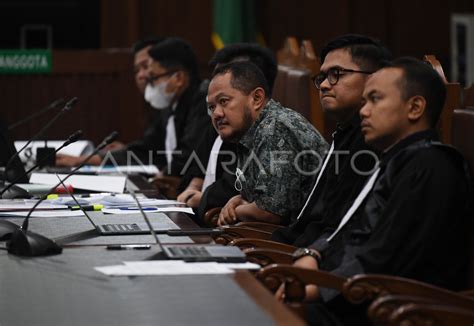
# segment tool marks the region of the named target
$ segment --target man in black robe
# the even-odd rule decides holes
[[[308,246],[323,232],[334,230],[337,226],[344,213],[352,203],[366,181],[377,160],[377,156],[365,143],[360,128],[360,120],[359,113],[364,85],[370,73],[380,68],[383,61],[391,59],[389,51],[377,41],[362,35],[347,34],[339,37],[329,42],[323,49],[320,56],[322,64],[320,72],[314,79],[315,86],[319,89],[322,107],[326,115],[337,122],[337,128],[333,135],[333,141],[334,151],[329,156],[327,164],[320,173],[320,177],[300,214],[297,222],[288,227],[275,231],[272,236],[272,240],[302,247]]]
[[[466,275],[468,210],[470,190],[466,166],[461,154],[451,147],[437,142],[435,127],[444,103],[446,92],[443,81],[433,69],[421,61],[411,58],[401,58],[375,73],[368,80],[364,90],[364,104],[360,111],[362,132],[366,142],[381,153],[380,164],[359,194],[360,205],[353,204],[347,212],[335,232],[322,234],[310,247],[312,255],[295,256],[295,265],[303,268],[324,270],[342,276],[351,276],[364,273],[378,273],[406,277],[453,289],[465,287]],[[315,303],[308,305],[308,318],[311,323],[326,324],[357,324],[366,321],[366,307],[355,307],[348,304],[336,290],[307,286],[307,299]],[[281,298],[282,290],[276,293]]]
[[[150,157],[149,151],[163,150],[163,146],[165,134],[162,130],[163,122],[163,112],[147,106],[147,121],[149,121],[141,139],[136,140],[126,144],[119,141],[114,141],[98,154],[93,156],[88,162],[88,164],[95,165],[100,165],[108,152],[113,158],[115,163],[122,165],[129,163],[136,164],[143,163],[147,165]],[[148,79],[148,73],[150,57],[148,51],[155,45],[164,40],[164,38],[154,37],[150,37],[138,41],[132,46],[133,58],[133,66],[135,82],[138,90],[143,97]],[[77,166],[88,156],[86,155],[79,157],[61,154],[57,154],[56,161],[56,165],[61,166]],[[134,155],[135,161],[130,162],[131,152]]]

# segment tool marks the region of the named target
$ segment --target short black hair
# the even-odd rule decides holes
[[[327,43],[321,51],[320,55],[321,63],[323,63],[328,53],[338,49],[347,49],[351,55],[353,62],[360,66],[364,70],[373,72],[383,67],[383,63],[392,59],[392,55],[388,49],[378,40],[365,35],[353,34],[345,34],[334,39]]]
[[[186,71],[190,75],[191,79],[198,79],[199,77],[197,59],[194,51],[189,43],[179,38],[170,37],[155,45],[147,52],[154,61],[158,61],[161,66],[168,69],[173,70],[173,69]]]
[[[265,92],[265,96],[268,97],[269,92],[269,88],[268,83],[265,77],[260,69],[253,63],[249,61],[236,61],[217,67],[216,68],[213,73],[212,78],[218,75],[223,75],[230,72],[231,74],[231,83],[232,87],[240,91],[246,95],[248,95],[255,89],[259,87],[263,88]]]
[[[140,40],[133,44],[132,49],[133,53],[135,54],[145,48],[149,46],[153,46],[159,43],[165,39],[166,38],[160,37],[150,36]]]
[[[245,60],[248,60],[255,64],[263,73],[266,79],[271,93],[277,73],[277,62],[274,53],[270,50],[255,43],[235,43],[228,45],[216,52],[212,59],[209,62],[209,66],[211,70],[215,69],[217,65],[227,64],[241,58]]]
[[[426,113],[431,127],[435,128],[445,103],[446,95],[446,87],[444,82],[440,76],[427,62],[411,57],[402,57],[397,59],[396,59],[387,65],[386,68],[397,68],[403,70],[403,75],[399,83],[402,99],[407,100],[412,97],[418,95],[426,99]]]

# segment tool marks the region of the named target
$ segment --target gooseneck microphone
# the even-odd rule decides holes
[[[19,187],[16,187],[15,184],[21,179],[32,171],[37,168],[46,160],[51,156],[56,154],[58,152],[63,148],[77,141],[83,134],[82,130],[79,130],[69,136],[69,137],[62,145],[49,155],[44,157],[28,170],[11,181],[11,183],[5,187],[0,191],[0,198],[5,199],[27,198],[31,198],[27,191]]]
[[[28,122],[45,113],[49,111],[57,108],[62,104],[65,102],[64,98],[60,98],[50,103],[50,104],[39,111],[29,116],[14,123],[9,125],[8,130],[9,131],[10,131]]]
[[[91,154],[87,157],[63,179],[49,190],[47,194],[41,197],[30,210],[25,218],[22,226],[14,230],[10,238],[7,242],[7,249],[10,254],[22,256],[40,256],[60,254],[62,252],[62,248],[54,241],[39,234],[29,231],[28,228],[29,218],[38,205],[45,200],[50,193],[75,173],[79,169],[83,167],[89,160],[93,156],[117,138],[118,132],[114,131],[103,140]],[[1,231],[3,221],[0,221],[0,229]],[[7,229],[9,226],[5,226]]]
[[[18,157],[21,152],[33,141],[37,139],[60,117],[67,112],[77,103],[78,99],[77,97],[73,97],[72,99],[68,101],[60,111],[39,131],[18,151],[13,155],[12,155],[5,166],[4,173],[3,183],[5,183],[7,175],[8,170],[11,164],[16,157]]]

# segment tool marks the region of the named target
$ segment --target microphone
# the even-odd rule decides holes
[[[77,141],[83,134],[82,130],[79,130],[74,133],[57,149],[49,155],[44,157],[39,161],[32,167],[21,175],[16,177],[9,185],[3,188],[0,192],[0,198],[5,199],[27,198],[31,198],[30,197],[29,193],[25,190],[14,185],[21,179],[39,166],[51,156],[55,155],[58,152],[63,148]]]
[[[57,108],[65,101],[64,98],[60,98],[50,103],[50,104],[39,111],[31,115],[12,124],[8,127],[8,131],[10,131],[28,122],[45,113],[49,111]]]
[[[18,151],[13,155],[11,157],[5,166],[4,173],[3,183],[5,183],[8,170],[8,169],[15,158],[18,157],[21,152],[33,141],[37,139],[60,117],[65,113],[68,111],[77,103],[78,99],[77,97],[73,97],[72,99],[68,101],[60,111],[38,132]]]
[[[10,238],[7,242],[7,249],[10,254],[22,256],[42,256],[59,254],[62,252],[62,248],[54,241],[39,234],[27,230],[30,216],[39,204],[44,201],[51,192],[64,182],[87,163],[91,157],[95,155],[106,146],[117,138],[118,132],[114,131],[99,144],[96,149],[65,177],[58,183],[49,190],[47,194],[41,197],[30,210],[25,218],[22,226],[14,230]],[[4,225],[2,222],[8,222],[6,221],[0,221],[0,231],[3,227],[8,230],[9,226]],[[0,238],[3,236],[0,233]]]

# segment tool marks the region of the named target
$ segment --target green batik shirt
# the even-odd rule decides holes
[[[325,140],[313,126],[303,117],[295,111],[284,107],[279,103],[270,99],[255,122],[239,142],[237,151],[238,163],[236,186],[245,200],[256,203],[259,208],[281,216],[287,223],[295,220],[317,177],[317,173],[322,165],[328,146]]]

